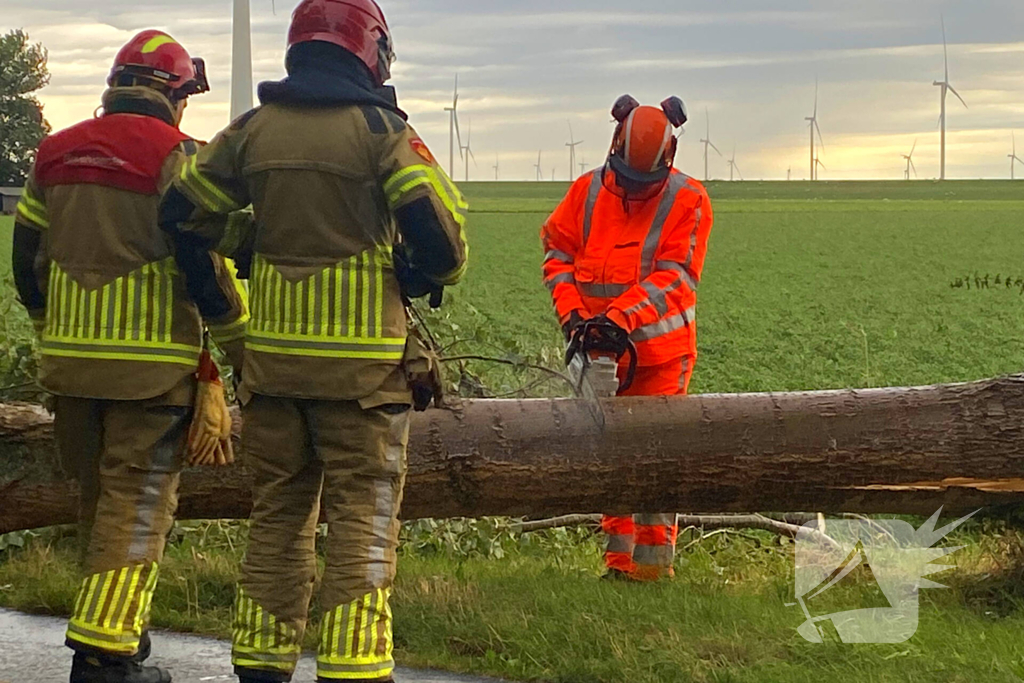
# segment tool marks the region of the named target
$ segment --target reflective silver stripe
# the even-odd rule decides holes
[[[632,553],[634,546],[633,535],[609,535],[607,541],[606,551],[612,553]]]
[[[567,253],[557,250],[550,250],[545,256],[544,261],[547,262],[554,260],[571,265],[574,263],[574,258]]]
[[[595,298],[616,298],[623,295],[631,289],[633,285],[623,284],[580,283],[578,285],[580,293],[585,296]]]
[[[602,185],[602,171],[599,169],[592,172],[590,176],[590,184],[586,203],[583,226],[583,246],[585,248],[592,230],[593,216]]]
[[[655,271],[670,271],[678,273],[683,279],[692,291],[697,291],[699,284],[699,279],[690,267],[671,261],[658,261],[655,265]],[[696,233],[694,233],[693,242],[696,242]]]
[[[682,364],[682,370],[680,375],[679,386],[680,393],[683,393],[687,387],[687,378],[692,366],[693,362],[690,357],[684,357]]]
[[[633,555],[633,559],[636,564],[651,567],[668,567],[672,566],[675,552],[674,546],[670,545],[664,546],[637,546],[634,550]]]
[[[677,519],[677,513],[640,513],[635,516],[635,525],[642,527],[650,527],[654,526],[675,527]]]
[[[663,195],[645,242],[642,254],[641,267],[641,279],[646,279],[653,273],[656,254],[661,241],[664,226],[681,190],[685,188],[689,179],[686,175],[679,173],[674,173],[669,176],[667,187]]]
[[[67,632],[79,635],[92,640],[97,640],[114,644],[138,644],[140,637],[131,632],[115,635],[100,632],[91,629],[78,623],[69,623]]]
[[[297,662],[301,654],[300,649],[296,646],[294,652],[280,654],[261,652],[251,652],[239,653],[234,656],[238,659],[271,664],[285,664],[292,665]]]
[[[544,281],[548,289],[553,293],[558,284],[567,284],[576,285],[576,280],[572,273],[562,273]]]
[[[397,353],[400,358],[404,351],[404,344],[372,343],[368,344],[339,342],[316,341],[308,338],[286,339],[273,338],[251,332],[247,336],[248,343],[257,350],[262,350],[258,347],[267,347],[284,351],[290,350],[303,351],[308,351],[314,354],[321,353],[331,355],[337,354],[341,357],[369,357],[372,353],[377,355],[384,360]],[[352,356],[345,354],[358,354]]]
[[[669,334],[689,325],[692,324],[695,318],[695,308],[691,307],[682,313],[676,315],[665,319],[653,324],[642,327],[634,331],[629,337],[635,342],[646,341]]]
[[[660,317],[667,315],[669,308],[667,299],[667,295],[679,288],[682,283],[681,279],[677,278],[664,288],[660,288],[648,281],[642,284],[643,289],[648,293],[649,299],[649,303],[655,307]],[[627,315],[631,314],[627,311]]]
[[[699,205],[695,210],[695,228],[691,236],[691,241],[686,260],[684,262],[684,268],[688,271],[692,271],[692,263],[697,245],[698,235],[703,217],[703,207]]]
[[[393,659],[389,659],[376,664],[362,664],[358,665],[340,664],[333,664],[322,661],[318,661],[317,666],[319,672],[338,673],[373,673],[389,671],[395,667]]]

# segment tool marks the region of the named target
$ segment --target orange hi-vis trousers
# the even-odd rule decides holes
[[[605,556],[606,567],[610,570],[625,572],[637,580],[652,581],[673,575],[673,566],[678,529],[675,513],[657,513],[653,514],[639,514],[629,517],[603,516],[602,529],[608,537]],[[685,357],[662,365],[637,368],[633,384],[622,396],[654,396],[686,394],[693,369],[693,358]]]

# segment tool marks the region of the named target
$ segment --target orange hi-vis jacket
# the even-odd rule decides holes
[[[696,291],[700,281],[713,222],[711,202],[702,184],[674,169],[661,192],[648,199],[625,202],[613,189],[611,173],[598,169],[580,178],[542,228],[542,240],[546,252],[543,269],[545,283],[552,293],[557,314],[564,325],[576,311],[585,319],[606,313],[610,320],[625,329],[637,346],[640,367],[660,365],[684,357],[697,358],[695,315]]]

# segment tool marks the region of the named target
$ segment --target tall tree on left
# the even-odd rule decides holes
[[[19,186],[25,182],[39,143],[52,130],[43,115],[43,106],[33,94],[49,84],[50,75],[47,67],[48,53],[42,45],[31,43],[27,34],[21,30],[13,30],[0,37],[0,186]]]

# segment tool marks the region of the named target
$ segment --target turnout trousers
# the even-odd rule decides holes
[[[183,464],[185,442],[192,415],[194,380],[189,377],[167,394],[154,399],[138,401],[99,400],[61,396],[56,399],[55,431],[63,469],[80,483],[81,492],[79,513],[81,558],[84,574],[66,634],[67,645],[78,652],[142,659],[148,654],[148,638],[143,637],[148,627],[151,603],[165,544],[176,511],[179,477]]]
[[[637,580],[652,581],[673,575],[673,565],[678,529],[675,512],[653,514],[638,514],[628,517],[605,515],[602,521],[602,529],[607,536],[605,563],[609,570],[622,572]],[[685,357],[662,365],[637,368],[633,384],[622,396],[665,396],[687,394],[694,364],[692,357]]]
[[[236,673],[261,680],[289,681],[299,659],[317,567],[314,543],[322,505],[328,525],[327,556],[320,594],[324,609],[317,659],[320,680],[389,680],[394,669],[392,623],[389,600],[396,567],[400,507],[406,471],[410,408],[403,404],[363,410],[357,401],[302,400],[255,395],[243,409],[243,450],[246,464],[254,473],[254,500],[248,553],[244,564],[233,617],[233,661]]]

